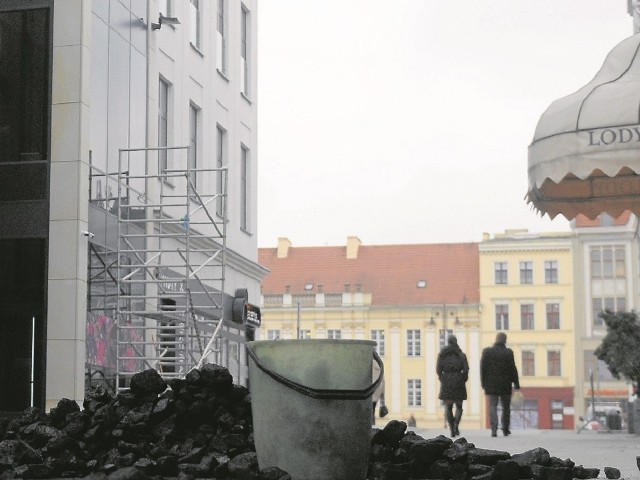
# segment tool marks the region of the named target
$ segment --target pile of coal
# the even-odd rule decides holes
[[[247,388],[234,384],[230,372],[224,367],[210,364],[192,371],[183,379],[174,379],[166,383],[155,370],[146,370],[133,376],[128,390],[113,396],[102,387],[93,388],[85,397],[82,408],[74,401],[63,399],[48,413],[29,408],[18,416],[0,422],[0,480],[19,478],[41,479],[52,478],[85,478],[91,480],[140,480],[175,478],[182,480],[209,478],[228,480],[291,480],[290,475],[277,467],[259,469],[253,436],[251,398]],[[598,478],[599,469],[579,466],[570,460],[553,457],[542,447],[519,454],[477,448],[463,438],[453,440],[444,436],[427,439],[407,430],[406,422],[392,420],[382,429],[372,429],[370,454],[367,480],[512,480],[516,479],[563,480]],[[605,470],[606,478],[620,478],[619,470],[607,466]]]
[[[259,469],[254,446],[250,395],[246,387],[234,384],[232,376],[226,368],[211,364],[187,373],[186,378],[170,380],[167,384],[155,370],[147,370],[136,374],[132,377],[129,389],[114,396],[102,387],[96,387],[86,394],[82,410],[75,401],[63,399],[48,414],[32,408],[0,424],[0,479],[25,478],[78,478],[131,480],[174,477],[182,479],[203,478],[257,480],[290,480],[290,476],[278,468]]]
[[[551,456],[546,449],[539,447],[523,453],[513,455],[507,452],[478,448],[461,437],[454,441],[442,435],[431,439],[425,439],[411,431],[407,432],[406,422],[392,420],[382,429],[376,429],[373,434],[368,476],[369,480],[409,480],[426,479],[459,480],[511,480],[520,479],[553,480],[596,479],[601,469],[579,466],[569,459],[564,460]],[[617,477],[607,474],[607,478],[620,478],[619,471]]]

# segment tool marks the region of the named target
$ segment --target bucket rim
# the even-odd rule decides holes
[[[275,345],[283,345],[284,342],[295,343],[299,345],[303,342],[310,343],[313,339],[306,340],[290,340],[253,341],[246,343],[246,350],[252,362],[249,362],[250,371],[252,364],[267,375],[277,382],[295,391],[311,398],[325,400],[363,400],[371,398],[374,392],[384,379],[384,363],[374,347],[371,351],[373,362],[377,363],[380,369],[376,380],[366,388],[362,389],[322,389],[314,388],[301,384],[274,371],[261,362],[256,351],[260,346]],[[345,341],[329,339],[319,339],[314,343],[317,345],[319,341],[334,343],[340,342],[344,345],[351,344],[356,344],[360,346],[375,346],[376,342],[367,340],[351,340]]]

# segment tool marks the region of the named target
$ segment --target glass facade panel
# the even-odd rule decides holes
[[[48,165],[49,97],[49,9],[35,9],[4,12],[0,13],[0,201],[31,200],[44,200],[48,198]]]

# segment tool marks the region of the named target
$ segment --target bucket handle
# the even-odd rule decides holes
[[[380,367],[380,373],[377,379],[368,387],[362,390],[342,389],[317,389],[300,384],[284,377],[268,369],[265,365],[260,362],[251,346],[247,345],[246,348],[249,355],[255,363],[258,368],[278,382],[304,395],[315,399],[328,400],[364,400],[372,396],[375,391],[383,380],[384,370],[383,362],[377,352],[373,349],[373,358]]]

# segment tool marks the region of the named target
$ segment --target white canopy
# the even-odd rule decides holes
[[[640,33],[624,40],[609,53],[601,69],[591,81],[576,92],[553,102],[540,118],[529,151],[528,169],[529,181],[528,201],[543,214],[548,213],[551,219],[560,213],[570,220],[580,213],[592,218],[604,212],[617,216],[625,210],[640,214],[640,117]]]

